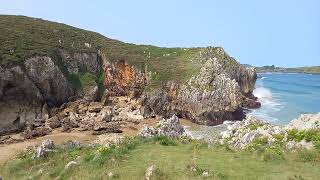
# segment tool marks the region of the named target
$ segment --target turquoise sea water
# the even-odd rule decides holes
[[[250,114],[254,115],[269,122],[277,124],[287,124],[291,120],[298,117],[301,113],[315,113],[320,112],[320,75],[305,74],[297,73],[286,74],[282,73],[263,73],[259,74],[262,78],[258,79],[256,84],[256,88],[254,91],[254,95],[258,97],[260,102],[262,103],[262,108],[255,110],[253,110]]]

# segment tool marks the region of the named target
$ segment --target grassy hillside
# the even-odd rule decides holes
[[[294,68],[290,68],[276,67],[274,65],[272,66],[268,66],[256,67],[258,73],[259,72],[275,72],[292,73],[320,73],[320,66],[301,67]]]
[[[292,68],[288,68],[289,71],[299,72],[308,73],[320,73],[320,66],[313,66],[311,67],[304,67]]]
[[[319,154],[312,152],[305,152],[287,153],[280,158],[265,158],[265,154],[254,154],[250,152],[236,152],[224,147],[208,147],[207,144],[195,141],[179,140],[161,137],[150,139],[143,139],[139,138],[129,139],[124,144],[117,147],[106,148],[99,146],[94,147],[88,146],[73,148],[59,146],[51,153],[46,157],[35,160],[31,159],[33,152],[27,152],[23,153],[14,160],[9,162],[4,166],[0,168],[0,174],[6,179],[108,179],[107,173],[113,172],[113,179],[143,179],[146,169],[151,165],[156,165],[157,169],[154,179],[316,179],[320,177]],[[66,164],[73,160],[77,162],[77,164],[65,169]],[[203,172],[208,172],[208,177],[202,176]]]
[[[55,52],[59,47],[69,51],[84,52],[96,52],[99,50],[103,52],[108,60],[112,61],[125,60],[141,69],[147,68],[147,70],[153,72],[153,83],[157,84],[158,82],[166,80],[178,79],[182,80],[187,78],[197,71],[198,63],[190,61],[194,56],[199,54],[200,48],[166,48],[144,45],[138,45],[130,44],[107,38],[97,33],[80,29],[63,24],[48,21],[40,19],[21,16],[0,15],[0,65],[17,64],[21,63],[27,58],[36,55],[47,55],[55,58]]]

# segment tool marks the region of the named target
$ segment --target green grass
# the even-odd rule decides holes
[[[80,77],[80,81],[83,87],[84,86],[94,86],[96,85],[96,81],[97,77],[96,76],[92,74],[87,72],[88,73],[81,74]]]
[[[214,147],[210,148],[204,143],[193,141],[172,139],[165,137],[159,137],[151,139],[143,139],[137,138],[127,139],[123,146],[107,148],[98,146],[96,147],[69,148],[65,149],[58,147],[56,151],[45,157],[35,160],[31,160],[32,153],[25,153],[21,155],[14,160],[9,162],[4,166],[0,168],[0,174],[6,179],[52,179],[56,178],[61,179],[107,179],[107,173],[112,172],[116,178],[123,179],[143,179],[145,171],[150,165],[157,165],[156,179],[206,179],[201,175],[205,171],[209,173],[208,179],[291,179],[297,178],[310,179],[315,179],[320,176],[319,152],[317,151],[291,153],[282,153],[280,158],[270,158],[266,162],[263,155],[244,151],[243,152],[229,151],[222,147]],[[76,159],[79,157],[78,164],[66,170],[65,165],[72,160]],[[267,150],[278,153],[276,148],[271,148]]]
[[[289,72],[302,73],[320,73],[320,66],[316,66],[302,67],[290,68],[286,68],[271,66],[264,66],[262,67],[256,67],[257,71],[260,72],[286,72],[291,73]]]
[[[23,63],[28,58],[37,55],[46,55],[52,57],[68,78],[75,81],[75,77],[68,77],[65,66],[57,56],[57,49],[62,48],[70,52],[99,52],[103,53],[106,59],[112,62],[121,60],[125,60],[130,64],[143,71],[152,72],[152,79],[150,84],[146,89],[153,89],[159,87],[164,82],[172,80],[184,82],[194,74],[198,72],[201,66],[201,62],[199,62],[199,52],[204,48],[169,48],[157,47],[149,45],[138,45],[127,43],[104,37],[103,35],[93,32],[80,29],[74,27],[59,23],[52,22],[36,18],[22,16],[0,15],[0,65],[19,64]],[[231,67],[238,64],[234,59],[225,54],[220,54],[215,51],[212,51],[221,62],[223,64],[227,64]],[[76,78],[74,86],[78,87],[78,82]],[[92,47],[87,47],[85,43],[89,43]]]

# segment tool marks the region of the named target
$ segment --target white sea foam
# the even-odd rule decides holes
[[[260,99],[267,99],[271,100],[272,98],[272,94],[270,90],[263,87],[259,87],[255,89],[254,88],[253,94]]]
[[[274,122],[279,120],[271,115],[274,114],[272,113],[279,111],[283,108],[283,104],[277,99],[277,96],[273,95],[271,91],[269,89],[262,87],[257,87],[253,92],[253,93],[257,98],[258,96],[258,101],[260,101],[262,105],[262,107],[258,109],[252,111],[250,114],[269,122]]]

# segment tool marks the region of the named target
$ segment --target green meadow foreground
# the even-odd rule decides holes
[[[146,169],[152,165],[157,166],[151,179],[316,179],[320,177],[320,155],[318,150],[310,151],[286,152],[280,156],[273,152],[262,152],[234,151],[224,146],[219,146],[211,147],[208,144],[193,140],[179,139],[173,139],[162,136],[148,139],[138,138],[139,137],[126,139],[124,143],[118,146],[113,146],[109,147],[84,145],[74,146],[67,143],[64,145],[56,146],[53,151],[46,156],[35,159],[31,159],[35,151],[32,150],[21,153],[17,158],[9,162],[0,168],[0,173],[4,179],[143,179],[145,176]]]

